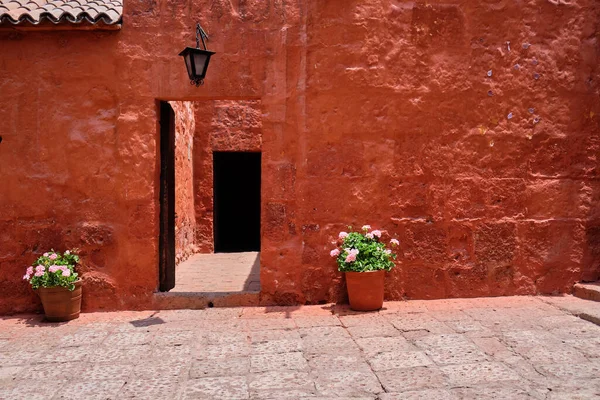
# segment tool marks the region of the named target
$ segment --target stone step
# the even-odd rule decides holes
[[[600,302],[600,282],[593,283],[581,283],[575,284],[573,292],[574,296],[578,297],[582,299],[591,300]]]
[[[190,309],[201,309],[213,307],[241,307],[262,305],[260,301],[260,292],[256,291],[248,292],[173,292],[154,293],[152,308],[159,310]]]

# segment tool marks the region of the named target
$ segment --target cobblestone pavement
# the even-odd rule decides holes
[[[327,306],[247,308],[83,314],[79,320],[63,324],[42,323],[40,316],[0,319],[0,399],[216,399],[351,398],[388,400],[403,399],[589,399],[600,397],[600,327],[561,310],[561,301],[570,302],[570,297],[548,301],[533,296],[429,301],[390,302],[378,313],[351,313],[346,307]],[[589,309],[600,309],[600,303],[590,303]]]

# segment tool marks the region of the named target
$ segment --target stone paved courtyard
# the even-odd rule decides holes
[[[354,314],[342,306],[274,307],[104,313],[83,314],[79,320],[63,324],[42,323],[40,316],[0,318],[0,399],[216,399],[349,398],[372,399],[591,399],[600,397],[600,327],[565,311],[577,306],[598,315],[600,304],[567,296],[562,298],[520,297],[398,302],[388,302],[379,313]]]

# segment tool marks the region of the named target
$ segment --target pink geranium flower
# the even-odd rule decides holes
[[[44,275],[44,272],[42,271],[36,271],[34,275],[37,277],[40,277]]]
[[[58,258],[58,256],[54,253],[52,254],[48,257],[52,260],[54,260]]]
[[[386,248],[385,253],[389,255],[390,254],[393,252],[389,249],[387,249]]]
[[[45,257],[48,257],[49,255],[49,253],[45,252],[47,253],[43,253],[44,258]]]
[[[344,261],[348,263],[356,261],[356,255],[355,253],[351,253],[350,254],[349,253]]]
[[[38,273],[42,273],[42,276],[45,271],[45,267],[43,265],[39,265],[35,267],[36,275],[36,276],[40,276],[38,275],[36,274]]]
[[[64,254],[66,255],[70,255],[70,251],[68,250],[66,250]]]
[[[368,233],[365,235],[368,239],[372,239],[374,238],[374,234],[372,233]]]
[[[339,256],[340,252],[338,249],[333,249],[335,250],[331,250],[330,255],[331,257],[335,257]]]
[[[362,228],[362,230],[366,230],[367,231],[371,229],[371,226],[369,225],[364,225]]]
[[[69,269],[65,269],[64,271],[63,269],[62,276],[67,277],[68,277],[72,274],[71,273]]]
[[[359,251],[358,249],[354,249],[346,248],[348,249],[344,249],[348,252],[348,255],[346,257],[345,262],[352,262],[356,261],[356,257],[359,253]]]
[[[23,276],[23,280],[30,280],[30,276],[31,278],[30,274],[26,274]]]
[[[348,233],[346,232],[342,232],[344,231],[340,232],[338,237],[340,238],[338,239],[342,239],[342,240],[348,236]]]
[[[380,230],[375,230],[371,232],[373,235],[379,238],[381,237],[382,233]]]
[[[32,275],[34,272],[34,270],[32,266],[29,266],[26,271],[27,276],[28,275]]]
[[[393,245],[399,245],[399,241],[396,239],[391,239],[390,242]]]
[[[49,268],[49,272],[53,273],[58,271],[61,269],[56,265],[51,265]]]

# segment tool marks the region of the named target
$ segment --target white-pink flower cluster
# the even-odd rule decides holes
[[[345,262],[352,262],[356,261],[356,257],[359,253],[359,250],[357,249],[352,249],[346,248],[348,249],[344,249],[348,252],[348,255],[346,257]]]
[[[35,269],[31,266],[26,269],[26,273],[23,277],[23,280],[30,280],[32,276],[40,277],[45,274],[45,266],[40,264],[35,267]],[[71,273],[70,269],[66,266],[62,265],[52,265],[48,267],[48,272],[53,273],[60,271],[62,272],[61,275],[65,277],[70,277]]]

